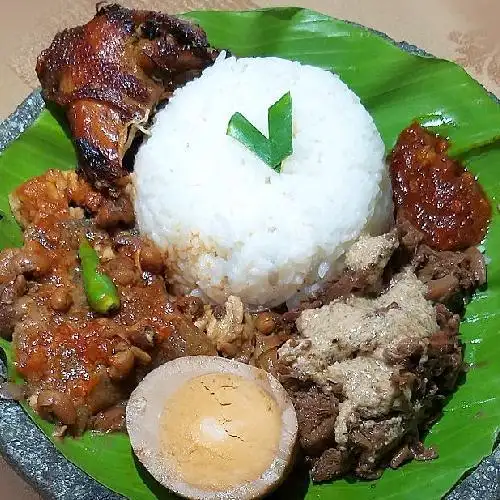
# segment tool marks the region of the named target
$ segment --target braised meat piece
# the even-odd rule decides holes
[[[400,219],[397,224],[400,241],[399,252],[399,258],[412,263],[418,278],[428,286],[427,296],[430,300],[445,304],[455,312],[462,313],[465,302],[477,288],[484,286],[486,282],[486,266],[484,257],[476,247],[470,247],[463,251],[437,251],[423,243],[424,237],[423,233],[414,227],[406,220]]]
[[[126,431],[126,423],[125,419],[126,415],[126,406],[124,401],[111,407],[107,410],[99,413],[92,417],[90,422],[91,428],[99,432],[115,432]]]
[[[188,22],[162,13],[127,9],[115,4],[103,6],[98,5],[97,15],[86,25],[64,30],[55,36],[51,46],[39,55],[36,69],[45,100],[57,103],[65,109],[79,158],[79,168],[86,178],[97,187],[111,187],[128,173],[121,162],[137,130],[145,126],[158,102],[169,97],[175,88],[197,75],[215,60],[217,52],[209,47],[205,34],[200,28]]]
[[[423,242],[436,250],[462,250],[480,243],[485,235],[491,215],[491,206],[481,187],[472,174],[464,169],[459,162],[449,157],[446,153],[449,146],[448,141],[427,131],[415,123],[402,132],[390,157],[390,169],[396,215],[396,219],[405,219],[423,234]]]
[[[305,453],[313,457],[321,455],[323,451],[331,446],[335,444],[334,433],[334,428],[336,419],[338,415],[338,399],[333,395],[324,394],[317,386],[312,386],[307,389],[300,389],[296,391],[291,391],[299,425],[299,441]]]

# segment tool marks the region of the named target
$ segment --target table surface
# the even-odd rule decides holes
[[[496,0],[439,0],[421,0],[417,2],[405,0],[297,0],[294,4],[320,11],[342,19],[352,20],[386,33],[397,41],[406,41],[420,47],[437,56],[456,61],[493,93],[500,96],[500,43],[496,23],[500,16],[500,3]],[[0,120],[6,118],[37,84],[34,68],[37,54],[49,44],[54,34],[64,27],[79,24],[92,17],[96,2],[92,0],[43,0],[18,0],[9,4],[0,22]],[[122,4],[133,7],[163,10],[172,13],[205,8],[239,9],[293,4],[287,0],[122,0]],[[11,470],[0,456],[0,495],[3,500],[31,500],[40,499],[36,492]]]

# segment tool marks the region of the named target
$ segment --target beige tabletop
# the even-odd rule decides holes
[[[418,46],[435,55],[456,61],[460,64],[489,90],[500,96],[500,40],[497,23],[500,18],[500,1],[494,0],[296,0],[295,5],[311,8],[339,18],[352,20],[384,32],[399,41],[405,40]],[[7,117],[30,91],[38,85],[34,69],[36,56],[50,41],[56,31],[64,27],[81,23],[92,17],[95,7],[95,0],[0,0],[4,8],[0,27],[0,119]],[[161,9],[172,13],[204,8],[238,9],[291,4],[289,0],[122,0],[122,4],[139,8]],[[0,499],[5,500],[30,500],[41,498],[13,472],[0,457]]]

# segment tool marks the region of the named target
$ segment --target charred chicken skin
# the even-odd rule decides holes
[[[86,25],[65,30],[57,34],[49,48],[40,54],[36,69],[42,88],[44,98],[61,106],[65,109],[79,159],[79,172],[97,188],[110,188],[120,185],[120,180],[128,173],[122,162],[123,157],[138,129],[145,125],[158,103],[169,97],[175,88],[196,76],[206,67],[212,64],[218,53],[209,47],[206,36],[202,29],[186,21],[161,13],[127,9],[115,4],[102,6],[98,4],[96,16]]]

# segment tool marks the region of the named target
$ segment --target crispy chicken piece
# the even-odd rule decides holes
[[[65,30],[57,34],[49,48],[40,54],[36,69],[45,100],[57,103],[65,109],[79,158],[79,171],[97,188],[109,188],[120,184],[120,180],[129,173],[121,162],[138,129],[145,125],[158,102],[169,97],[175,88],[196,76],[206,67],[212,64],[219,52],[209,47],[206,36],[202,29],[188,22],[165,14],[148,11],[130,10],[115,4],[102,6],[98,3],[96,16],[86,25]]]

